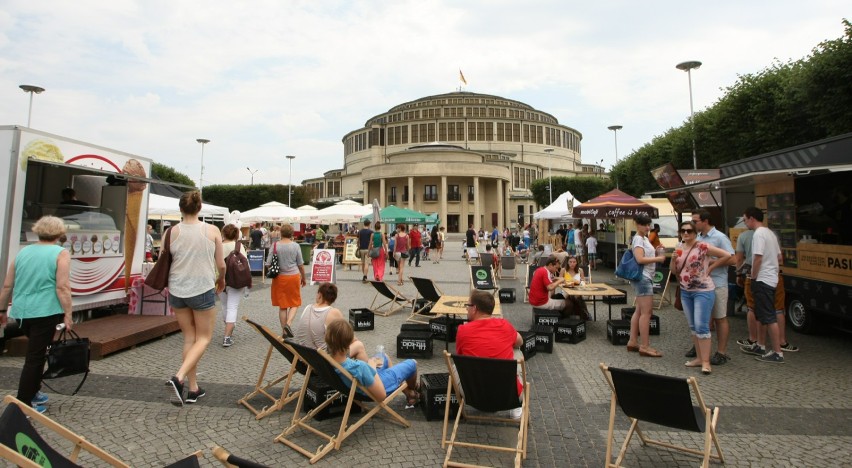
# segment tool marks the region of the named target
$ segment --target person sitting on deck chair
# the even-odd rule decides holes
[[[327,349],[325,338],[326,331],[329,324],[337,320],[344,320],[342,313],[339,309],[332,306],[338,295],[338,287],[332,283],[322,283],[317,290],[316,303],[306,306],[294,327],[294,339],[298,344],[315,349]],[[361,361],[367,362],[369,358],[364,343],[354,337],[353,333],[353,339],[348,345],[350,357]]]
[[[404,360],[394,365],[388,356],[370,358],[367,362],[351,359],[349,348],[354,339],[354,331],[349,322],[342,320],[336,320],[329,324],[326,330],[325,337],[329,354],[337,362],[365,387],[373,398],[382,401],[400,387],[403,382],[407,382],[408,388],[403,391],[407,398],[407,406],[413,406],[418,403],[420,396],[416,389],[417,383],[417,364],[415,360]],[[345,384],[351,387],[352,383],[348,379],[341,375]]]

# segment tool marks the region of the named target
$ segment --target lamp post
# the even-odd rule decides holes
[[[39,94],[45,91],[45,89],[37,86],[31,85],[21,85],[18,87],[25,92],[30,94],[27,127],[29,128],[31,124],[31,118],[33,98],[33,94]]]
[[[246,167],[247,171],[249,171],[251,175],[251,185],[253,185],[253,177],[255,173],[259,171],[260,170],[256,170],[252,171],[249,167]]]
[[[289,161],[289,170],[288,193],[288,206],[292,206],[292,162],[295,157],[294,155],[287,155],[286,157]]]
[[[196,141],[201,144],[201,163],[199,183],[199,192],[202,193],[203,189],[203,183],[204,161],[204,146],[211,141],[208,139],[197,139]]]
[[[608,127],[608,129],[614,132],[615,148],[615,161],[617,165],[619,161],[618,153],[617,138],[617,131],[623,128],[623,126],[619,125],[613,125]],[[616,177],[617,188],[619,188],[619,184],[617,179]]]
[[[690,118],[692,134],[693,164],[693,169],[697,169],[697,158],[696,151],[695,132],[694,121],[693,100],[691,80],[691,70],[700,68],[703,62],[697,61],[686,61],[676,65],[677,69],[685,71],[688,73],[689,88],[690,106]]]
[[[552,168],[551,155],[554,150],[553,148],[548,148],[543,151],[548,154],[548,166],[549,174],[548,178],[549,180],[548,184],[548,188],[550,200],[550,204],[554,203],[553,202],[552,191]]]

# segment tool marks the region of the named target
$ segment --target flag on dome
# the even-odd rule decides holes
[[[460,81],[466,85],[468,84],[460,68],[459,71],[459,77]]]

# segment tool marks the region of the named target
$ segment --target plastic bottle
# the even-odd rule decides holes
[[[376,346],[376,352],[374,357],[378,359],[379,362],[377,363],[376,368],[379,369],[383,367],[384,366],[385,354],[385,349],[384,345],[380,345]]]

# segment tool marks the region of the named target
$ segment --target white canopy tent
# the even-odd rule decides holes
[[[150,194],[148,202],[148,217],[166,220],[180,220],[181,216],[179,205],[179,199],[154,194]],[[230,214],[227,208],[206,203],[202,203],[202,207],[198,217],[211,218],[218,220],[222,220]]]
[[[344,200],[333,205],[322,209],[311,214],[309,218],[302,218],[303,222],[330,224],[345,223],[358,223],[363,216],[372,213],[372,205],[361,205],[360,203],[350,200]]]
[[[240,222],[262,222],[262,221],[291,223],[298,222],[301,215],[299,211],[289,207],[285,204],[276,201],[272,201],[264,204],[259,207],[241,213],[240,218]]]
[[[572,214],[573,208],[581,204],[570,192],[564,192],[549,206],[538,212],[534,213],[534,220],[549,219],[566,220],[573,219]]]

